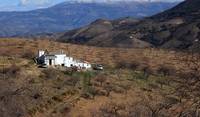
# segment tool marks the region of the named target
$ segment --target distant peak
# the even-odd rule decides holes
[[[110,21],[106,19],[99,19],[95,20],[92,24],[99,24],[106,23],[110,23]]]
[[[176,2],[185,1],[183,0],[68,0],[65,2],[79,3],[109,3],[124,2]]]

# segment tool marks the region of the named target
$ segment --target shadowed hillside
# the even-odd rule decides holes
[[[131,18],[127,18],[116,20],[111,21],[105,20],[99,20],[85,27],[75,30],[70,31],[65,33],[58,38],[59,41],[79,44],[83,44],[97,46],[104,46],[127,47],[137,47],[141,48],[148,47],[155,47],[171,49],[179,49],[183,50],[188,49],[192,49],[198,51],[200,50],[199,46],[200,28],[199,14],[200,4],[199,0],[188,0],[181,3],[177,6],[171,9],[157,15],[147,18],[143,20],[136,20]]]

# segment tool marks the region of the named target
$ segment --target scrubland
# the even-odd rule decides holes
[[[47,40],[4,39],[0,39],[0,46],[0,113],[1,117],[171,117],[175,116],[180,117],[198,117],[200,110],[200,59],[200,55],[190,52],[179,52],[170,50],[150,49],[106,48],[94,47],[60,43]],[[58,51],[62,50],[70,56],[80,59],[86,60],[92,63],[104,64],[105,68],[103,71],[91,71],[81,72],[61,71],[53,68],[43,69],[37,67],[32,59],[36,56],[39,49],[54,51]]]

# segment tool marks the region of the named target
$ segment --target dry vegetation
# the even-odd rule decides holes
[[[200,92],[200,57],[198,54],[177,52],[152,49],[130,49],[108,48],[101,48],[66,44],[45,40],[33,40],[11,39],[1,39],[0,42],[0,99],[0,117],[7,117],[72,117],[169,117],[173,116],[182,117],[198,117],[200,110]],[[103,63],[107,68],[101,72],[94,71],[82,72],[73,72],[61,71],[54,69],[39,69],[33,62],[33,58],[37,53],[37,49],[47,49],[51,51],[63,50],[69,55],[77,58],[86,60],[92,63]]]
[[[152,68],[157,68],[161,65],[174,66],[172,67],[179,68],[183,68],[183,65],[177,60],[177,56],[183,56],[181,55],[185,53],[179,53],[172,51],[167,51],[155,49],[133,49],[111,48],[92,47],[88,46],[82,46],[70,44],[58,43],[53,41],[43,40],[39,40],[33,41],[35,40],[14,39],[1,39],[0,44],[0,55],[9,56],[13,56],[25,58],[29,58],[33,57],[34,54],[37,54],[38,49],[40,49],[52,51],[58,51],[62,50],[69,55],[74,57],[77,58],[86,60],[93,63],[101,63],[107,66],[108,67],[114,67],[121,63],[124,64],[132,64],[136,63],[147,64]]]

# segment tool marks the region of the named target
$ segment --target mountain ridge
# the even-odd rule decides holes
[[[115,19],[128,16],[140,17],[149,16],[156,13],[164,10],[171,7],[177,3],[153,3],[145,4],[145,5],[140,3],[136,4],[136,2],[130,2],[130,4],[106,5],[105,4],[81,3],[77,4],[69,3],[67,5],[66,1],[65,3],[59,4],[49,8],[23,12],[0,12],[0,27],[2,27],[0,30],[0,37],[9,37],[24,36],[36,34],[47,33],[52,33],[61,32],[81,27],[87,25],[91,22],[95,20],[100,18],[111,19]]]
[[[107,21],[112,25],[112,28],[106,26],[106,29],[102,29],[101,26],[105,24],[99,23],[94,26],[93,23],[83,28],[67,32],[62,35],[58,38],[59,41],[78,44],[83,44],[95,46],[118,47],[129,47],[140,48],[153,47],[157,48],[178,49],[184,50],[187,49],[192,49],[200,51],[200,45],[199,41],[200,35],[200,22],[199,18],[200,14],[200,0],[189,0],[181,3],[173,8],[153,16],[145,18],[146,19],[137,20],[130,18],[126,18],[118,20]],[[108,30],[105,32],[101,34],[101,30]]]

